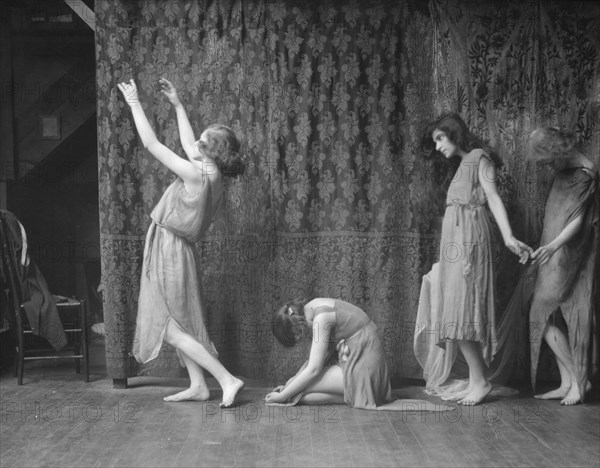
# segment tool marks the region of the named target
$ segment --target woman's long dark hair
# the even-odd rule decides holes
[[[421,144],[421,150],[428,156],[435,154],[444,156],[436,150],[432,135],[436,129],[443,131],[454,144],[467,153],[479,148],[484,150],[489,156],[494,164],[499,168],[503,163],[499,156],[490,146],[485,143],[476,135],[470,131],[465,123],[459,115],[455,113],[446,113],[441,115],[438,119],[427,124],[422,137]]]

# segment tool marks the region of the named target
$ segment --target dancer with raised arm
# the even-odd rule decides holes
[[[222,387],[222,406],[230,406],[245,383],[228,372],[218,359],[216,350],[206,334],[200,280],[197,269],[199,261],[195,246],[211,223],[220,205],[224,193],[222,176],[237,176],[244,171],[244,162],[239,152],[239,142],[230,128],[219,124],[209,126],[202,132],[200,139],[196,140],[186,113],[171,82],[163,78],[159,81],[163,92],[175,108],[181,142],[187,158],[182,158],[158,141],[139,100],[137,87],[134,81],[119,83],[118,87],[131,110],[138,133],[145,149],[178,177],[167,189],[151,214],[152,221],[146,237],[133,354],[141,364],[156,358],[164,340],[175,347],[181,363],[189,373],[191,387],[181,392],[164,398],[165,401],[207,400],[210,396],[203,369],[211,373]]]

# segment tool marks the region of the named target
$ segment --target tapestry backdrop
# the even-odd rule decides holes
[[[225,365],[235,374],[281,384],[301,365],[311,341],[307,339],[295,349],[285,349],[272,338],[270,320],[273,309],[292,297],[334,296],[359,305],[376,321],[382,335],[391,372],[396,377],[422,377],[411,348],[421,279],[439,256],[439,231],[448,168],[440,161],[424,159],[417,151],[424,123],[443,111],[458,111],[475,131],[492,143],[505,161],[498,183],[517,236],[534,245],[539,237],[550,172],[526,166],[524,147],[528,133],[539,124],[567,125],[577,130],[587,154],[600,164],[598,53],[599,8],[588,1],[580,9],[571,2],[499,2],[305,1],[96,0],[98,137],[101,240],[107,367],[112,379],[139,375],[184,376],[173,349],[166,344],[157,359],[140,367],[131,356],[144,242],[151,211],[174,176],[145,152],[137,136],[130,111],[118,93],[116,83],[135,78],[146,113],[160,140],[182,155],[174,111],[159,91],[158,78],[167,77],[178,89],[197,136],[208,124],[221,121],[234,129],[250,162],[246,175],[226,183],[226,201],[205,238],[197,245],[208,316],[207,327]],[[505,304],[517,278],[518,263],[499,245],[498,250],[499,305]],[[514,376],[528,376],[527,362],[520,360]]]

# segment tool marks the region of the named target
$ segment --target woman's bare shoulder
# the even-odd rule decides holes
[[[304,306],[305,312],[305,317],[308,322],[312,322],[314,318],[318,315],[325,313],[333,313],[335,317],[335,300],[330,298],[315,298],[310,301]]]

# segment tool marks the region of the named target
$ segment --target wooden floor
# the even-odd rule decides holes
[[[494,400],[473,408],[459,407],[451,413],[410,413],[355,410],[345,406],[266,407],[262,401],[268,389],[248,380],[237,407],[225,410],[219,408],[220,391],[214,390],[209,402],[164,403],[161,397],[185,387],[186,379],[171,380],[142,377],[130,379],[130,389],[116,390],[102,368],[93,368],[92,382],[85,384],[72,368],[45,363],[38,365],[28,362],[23,385],[19,386],[10,372],[5,371],[0,378],[0,466],[47,467],[140,467],[245,466],[285,467],[290,466],[327,467],[344,466],[501,467],[524,466],[547,467],[598,467],[600,463],[600,404],[596,395],[585,405],[562,407],[555,401],[537,401],[528,394]],[[396,397],[434,399],[423,394],[420,387],[407,386],[394,391]]]

